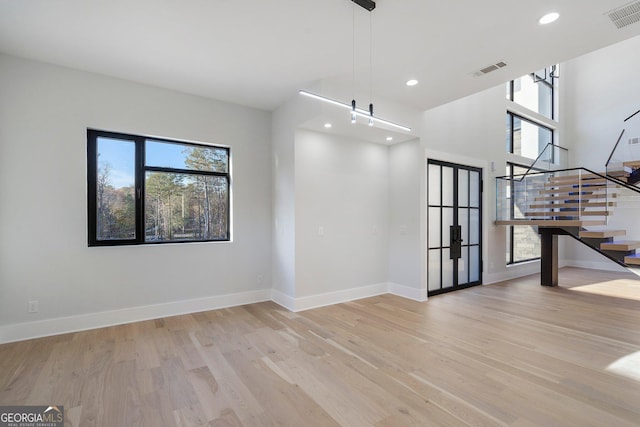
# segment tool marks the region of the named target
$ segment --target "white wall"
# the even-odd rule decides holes
[[[605,165],[611,151],[623,127],[623,120],[640,109],[640,84],[637,79],[640,68],[640,37],[636,37],[580,57],[561,65],[562,77],[567,103],[566,136],[573,144],[570,156],[572,165],[576,167],[586,167],[598,172],[605,170]],[[571,242],[568,246],[566,256],[569,264],[586,267],[621,270],[616,264],[577,242]],[[637,213],[640,203],[636,201],[623,200],[610,221],[610,228],[620,227],[628,231],[627,238],[640,240],[640,226],[637,220]]]
[[[503,175],[506,161],[523,161],[506,153],[504,119],[507,104],[502,85],[422,113],[420,140],[387,147],[349,138],[300,130],[298,126],[318,112],[295,99],[270,113],[152,87],[7,56],[0,56],[0,277],[0,342],[14,339],[259,300],[279,296],[286,305],[295,309],[391,290],[421,300],[425,285],[424,224],[424,172],[427,157],[484,168],[485,191],[483,196],[484,284],[540,271],[538,262],[505,267],[505,227],[495,227],[495,177]],[[87,248],[86,227],[86,127],[230,145],[233,157],[233,243],[154,245],[135,247]],[[561,144],[572,148],[572,164],[600,170],[620,130],[622,119],[639,109],[640,87],[636,82],[640,36],[562,65]],[[565,258],[578,265],[609,268],[615,265],[589,250],[569,244]],[[41,302],[39,314],[26,314],[29,299]],[[629,235],[640,239],[640,229],[632,228]]]
[[[273,116],[272,135],[273,152],[270,157],[272,165],[272,189],[273,201],[272,224],[273,243],[272,252],[272,273],[273,295],[276,301],[285,306],[289,306],[295,295],[295,154],[295,140],[294,129],[297,119],[295,102],[291,102],[284,105],[274,112]]]
[[[295,132],[295,257],[296,298],[302,298],[337,292],[353,292],[346,297],[357,296],[356,288],[381,287],[386,291],[388,278],[389,222],[388,148],[383,145],[371,143],[340,136],[314,132],[300,129]]]
[[[0,59],[0,295],[0,342],[30,335],[61,332],[55,329],[80,329],[101,324],[125,322],[138,318],[269,298],[271,285],[271,164],[271,117],[270,113],[152,87],[2,55]],[[87,248],[86,131],[88,127],[123,132],[230,145],[233,158],[233,242]],[[27,314],[27,300],[39,300],[40,313]],[[114,310],[125,310],[100,317],[93,314]],[[65,319],[58,322],[37,322],[45,319]]]
[[[400,286],[418,290],[415,299],[424,299],[426,290],[424,279],[424,260],[422,247],[424,231],[421,219],[424,199],[424,189],[422,172],[424,167],[424,152],[421,147],[418,139],[389,147],[389,279],[391,287]]]

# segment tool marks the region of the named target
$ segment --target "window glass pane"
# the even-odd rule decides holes
[[[459,206],[465,207],[469,206],[469,173],[467,170],[459,169],[458,174],[458,202]]]
[[[551,84],[547,81],[543,80],[536,83],[532,75],[526,75],[514,80],[514,86],[513,101],[532,111],[536,112],[549,118],[553,118],[551,114],[552,109],[551,107],[553,102]],[[544,78],[544,71],[541,71],[541,77]]]
[[[538,112],[537,84],[535,84],[531,75],[525,75],[515,80],[514,89],[514,102],[515,102],[533,111]]]
[[[542,115],[548,118],[552,119],[552,107],[553,103],[552,94],[553,94],[552,87],[546,84],[538,84],[538,99],[539,101],[538,112]]]
[[[512,244],[511,243],[511,229],[514,227],[509,227],[506,231],[506,263],[507,265],[512,264],[511,253]]]
[[[461,247],[461,257],[458,261],[458,285],[463,285],[469,283],[468,277],[469,275],[468,269],[469,267],[469,247]]]
[[[163,142],[150,140],[146,140],[145,145],[145,166],[205,171],[227,173],[228,171],[228,153],[226,149],[215,147],[196,146],[184,144]]]
[[[469,209],[464,209],[460,208],[458,211],[458,223],[461,228],[461,237],[463,241],[462,244],[464,245],[468,245],[470,240],[469,233]]]
[[[521,219],[525,218],[524,214],[527,210],[528,204],[531,204],[531,200],[528,199],[528,195],[526,191],[527,187],[527,178],[520,180],[527,171],[527,168],[517,166],[513,166],[513,174],[514,178],[512,181],[513,194],[512,192],[513,206],[512,218],[517,219]]]
[[[145,179],[145,242],[164,241],[223,240],[228,238],[228,183],[226,177],[208,176],[174,173],[154,172],[147,172]]]
[[[442,205],[447,206],[453,206],[453,178],[453,167],[446,167],[442,166]]]
[[[512,130],[512,126],[511,122],[512,116],[511,114],[507,114],[506,117],[506,151],[510,153],[513,152]]]
[[[454,263],[450,258],[450,249],[442,249],[442,288],[448,288],[454,285],[453,281]]]
[[[540,257],[540,239],[537,232],[537,228],[529,226],[511,226],[507,233],[507,250],[506,259],[508,264],[536,259]],[[518,182],[518,175],[525,174],[528,168],[521,166],[509,164],[507,170],[516,179],[512,182],[513,188],[513,206],[512,217],[520,219],[525,218],[523,213],[533,201],[531,199],[532,195],[527,194],[524,188],[543,187],[546,177],[542,174],[536,174],[533,169],[522,182]],[[513,260],[510,252],[513,251]],[[510,237],[513,232],[513,239]]]
[[[479,195],[480,179],[480,172],[470,172],[470,207],[479,207],[479,203],[480,199],[479,200],[480,193]]]
[[[429,175],[428,179],[429,193],[429,204],[438,206],[441,204],[441,200],[440,169],[441,169],[439,165],[429,164]]]
[[[480,220],[479,222],[480,213],[479,209],[470,209],[470,231],[469,244],[479,244]]]
[[[453,216],[454,212],[453,208],[442,208],[442,243],[443,247],[450,247],[450,241],[451,233],[450,228],[453,224]]]
[[[536,228],[529,226],[514,226],[513,237],[514,257],[513,262],[515,263],[528,260],[536,259],[540,257],[540,239],[538,234]]]
[[[439,290],[441,286],[440,280],[441,270],[441,253],[439,248],[435,250],[430,250],[428,253],[428,290],[430,291]]]
[[[96,209],[96,240],[112,240],[135,239],[135,143],[131,141],[99,137],[97,141],[97,156]]]
[[[428,222],[429,220],[428,239],[428,247],[432,248],[441,247],[441,237],[440,230],[441,232],[440,221],[440,208],[429,208],[429,215]]]
[[[547,144],[552,142],[552,136],[553,134],[551,130],[515,116],[513,118],[513,153],[525,157],[533,159],[537,158],[540,153],[544,150]]]
[[[469,258],[470,282],[480,281],[480,248],[477,246],[473,246],[469,248],[470,252],[469,254]]]

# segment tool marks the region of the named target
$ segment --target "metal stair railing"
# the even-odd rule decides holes
[[[556,164],[561,164],[562,160],[560,154],[561,151],[568,152],[567,148],[551,143],[547,143],[545,147],[538,155],[532,164],[528,168],[519,180],[521,181],[533,170],[550,170],[550,166]],[[544,167],[540,167],[540,163],[544,161],[545,158],[547,165]]]
[[[605,164],[606,174],[616,180],[622,182],[633,184],[640,182],[640,109],[633,114],[626,118],[623,123],[623,128],[617,139]],[[629,166],[630,163],[636,163],[635,166]],[[629,138],[625,141],[624,136]]]
[[[607,175],[584,168],[569,168],[550,171],[538,171],[517,175],[496,177],[496,221],[511,220],[522,220],[522,226],[527,224],[527,216],[525,211],[531,212],[530,206],[536,202],[535,197],[542,198],[541,190],[551,194],[557,194],[566,193],[566,196],[552,196],[551,202],[547,207],[541,208],[541,217],[559,217],[563,215],[553,215],[556,209],[576,209],[565,205],[575,203],[577,208],[576,215],[579,220],[583,220],[585,209],[588,205],[585,201],[604,198],[604,202],[600,202],[604,208],[606,218],[608,218],[611,196],[609,187],[616,186],[640,194],[640,188]],[[561,178],[567,176],[566,189],[555,191],[545,188],[545,183],[549,183],[551,177]],[[589,180],[597,180],[605,184],[590,185]],[[554,201],[562,203],[566,206],[554,208]],[[555,187],[563,187],[561,179]],[[604,194],[595,193],[600,190],[604,190]]]

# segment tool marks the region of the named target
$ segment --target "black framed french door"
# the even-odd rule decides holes
[[[427,193],[428,207],[427,217],[428,225],[427,247],[428,283],[428,296],[482,284],[482,169],[453,163],[429,159],[427,163],[428,171],[428,189]]]

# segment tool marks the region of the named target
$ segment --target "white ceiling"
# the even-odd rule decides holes
[[[378,0],[376,9],[371,13],[345,0],[0,0],[0,52],[150,84],[272,111],[304,88],[335,86],[349,91],[342,100],[348,102],[354,94],[368,99],[371,86],[374,97],[420,110],[424,110],[498,84],[549,64],[566,60],[639,34],[640,22],[618,30],[604,13],[625,4],[628,0],[456,0]],[[508,67],[482,77],[474,77],[472,72],[498,61],[506,61]],[[538,26],[537,19],[550,10],[562,14],[556,24]],[[370,85],[369,32],[373,33],[373,81]],[[418,86],[410,88],[403,83],[410,78],[421,80]],[[352,79],[354,62],[357,76],[355,88]],[[355,56],[351,45],[355,34]]]

